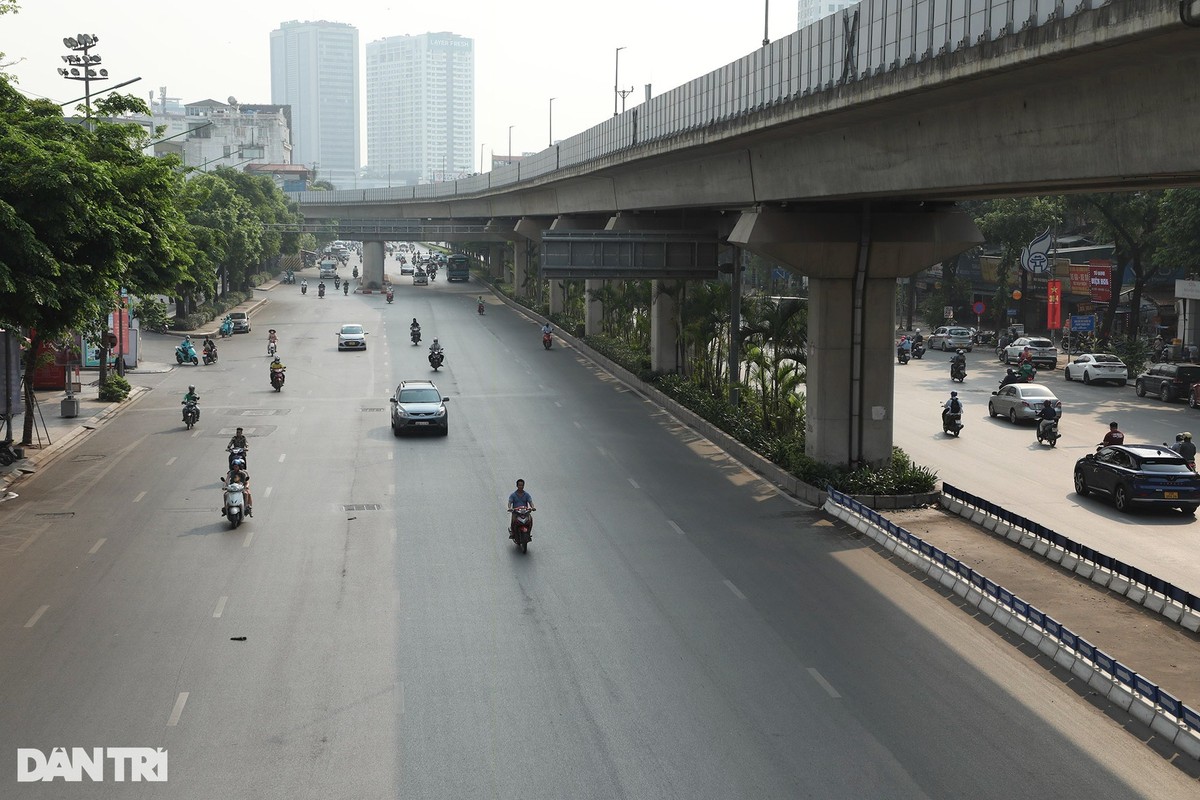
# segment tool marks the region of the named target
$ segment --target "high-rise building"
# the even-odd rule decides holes
[[[349,24],[323,21],[309,22],[288,21],[270,33],[272,103],[291,106],[293,162],[315,168],[316,180],[329,180],[338,188],[353,188],[360,165],[360,128],[358,30]]]
[[[430,182],[451,179],[474,172],[474,74],[473,39],[444,32],[389,37],[366,44],[367,172],[378,180],[387,176],[394,182]]]
[[[801,29],[821,19],[850,6],[857,5],[860,0],[798,0],[798,29]]]

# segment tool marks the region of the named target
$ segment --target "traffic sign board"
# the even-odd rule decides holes
[[[981,315],[986,312],[986,307],[984,303],[980,301],[976,301],[973,306],[973,312],[977,315]]]

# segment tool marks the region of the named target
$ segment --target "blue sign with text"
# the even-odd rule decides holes
[[[1070,315],[1070,329],[1075,332],[1095,332],[1095,315]]]

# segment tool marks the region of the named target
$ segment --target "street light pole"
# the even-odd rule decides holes
[[[553,147],[553,103],[556,98],[552,97],[549,100],[549,135],[548,146]]]
[[[764,17],[764,35],[762,45],[764,47],[768,46],[770,42],[768,34],[769,8],[769,0],[765,0]]]
[[[508,153],[506,165],[511,165],[512,153],[512,145],[511,147],[512,140],[511,135],[514,125],[510,125],[508,128]]]
[[[480,158],[480,174],[484,173],[483,172],[483,167],[484,149],[487,143],[481,143]]]
[[[90,54],[88,50],[98,44],[99,39],[96,35],[78,34],[74,37],[66,37],[62,40],[65,47],[83,55],[65,55],[61,57],[68,67],[58,69],[59,75],[69,80],[83,81],[85,89],[85,117],[90,123],[91,103],[90,83],[95,80],[104,80],[108,78],[108,70],[98,67],[102,60],[100,56]]]
[[[617,104],[620,91],[619,88],[619,55],[620,51],[627,48],[623,47],[616,47],[615,58],[614,93],[614,117],[618,115]]]

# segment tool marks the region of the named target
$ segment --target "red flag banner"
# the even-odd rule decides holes
[[[1109,303],[1111,299],[1111,287],[1112,265],[1110,261],[1093,260],[1089,261],[1090,291],[1092,301],[1096,303]]]
[[[1062,289],[1060,280],[1055,279],[1047,281],[1047,326],[1049,330],[1061,329],[1061,309]]]

